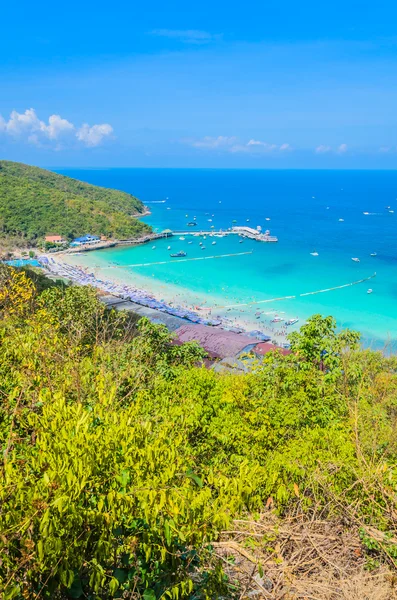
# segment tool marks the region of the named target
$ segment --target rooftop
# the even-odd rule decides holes
[[[274,351],[276,351],[275,350],[279,352],[283,355],[287,355],[291,353],[291,350],[290,350],[276,346],[275,345],[268,342],[264,342],[257,344],[253,349],[253,350],[257,355],[262,356],[263,356],[269,352]]]
[[[255,345],[255,341],[251,338],[242,334],[238,334],[233,332],[197,324],[186,324],[178,328],[175,333],[180,342],[196,341],[207,351],[213,356],[224,358],[230,356],[235,356],[239,354],[245,349],[250,350]]]

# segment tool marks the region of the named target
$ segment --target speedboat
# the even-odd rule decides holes
[[[179,240],[184,241],[185,240],[185,236],[184,238],[183,236],[179,238]]]
[[[170,254],[170,257],[186,257],[187,255],[187,253],[183,251],[180,251],[177,253]]]
[[[157,246],[153,246],[152,249],[155,249],[156,247]]]
[[[197,226],[197,223],[194,221],[190,222],[188,222],[187,225],[190,226]]]
[[[377,256],[377,252],[374,252],[369,255],[373,257]]]
[[[192,244],[193,242],[192,241],[188,241],[188,244]]]
[[[388,211],[390,214],[394,214],[394,210],[390,210]]]
[[[212,245],[216,245],[216,241],[214,241],[213,240]]]
[[[344,220],[345,219],[341,218],[340,217],[339,222],[344,222]]]
[[[240,240],[239,242],[240,244],[243,243],[243,240]]]
[[[362,213],[365,215],[369,215],[370,213],[366,211]]]
[[[169,246],[168,245],[167,250],[171,250],[171,246]]]
[[[271,219],[267,217],[268,218],[265,218],[266,221],[270,221]]]
[[[270,321],[273,323],[275,323],[283,321],[283,318],[281,317],[276,316]]]
[[[320,254],[316,251],[314,251],[310,253],[312,256],[317,256]]]
[[[202,246],[201,249],[204,250],[205,250],[205,246]]]
[[[286,327],[287,326],[289,326],[293,325],[299,321],[299,319],[297,318],[292,318],[285,322]]]
[[[358,263],[360,262],[360,259],[355,257],[354,256],[351,260]]]
[[[370,287],[367,291],[367,294],[369,294],[373,293],[373,291]]]
[[[203,242],[199,242],[199,245],[202,246],[203,244]]]
[[[245,220],[248,222],[249,222],[250,219]]]
[[[208,219],[208,222],[212,222],[212,219]]]

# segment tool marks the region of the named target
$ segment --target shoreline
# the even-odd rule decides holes
[[[280,330],[270,330],[263,322],[257,323],[244,319],[240,316],[236,316],[232,319],[226,316],[216,314],[218,306],[204,307],[199,311],[193,301],[189,303],[182,289],[176,286],[170,299],[164,299],[169,294],[159,293],[160,289],[153,292],[142,286],[138,286],[116,278],[107,276],[104,280],[101,275],[93,273],[91,267],[82,267],[67,261],[67,255],[61,256],[57,254],[59,261],[51,255],[41,255],[41,263],[49,274],[67,279],[79,285],[90,285],[101,291],[119,298],[146,306],[163,313],[181,318],[181,326],[185,323],[207,325],[214,329],[234,331],[239,333],[251,335],[252,339],[257,342],[268,340],[276,347],[282,347],[288,344],[286,337],[289,332],[285,326]],[[257,336],[251,334],[257,331]],[[268,314],[277,312],[273,310]]]

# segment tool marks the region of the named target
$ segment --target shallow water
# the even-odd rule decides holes
[[[99,268],[104,276],[145,286],[161,297],[183,303],[213,306],[212,313],[255,324],[255,328],[265,330],[275,326],[269,323],[275,313],[287,318],[299,317],[298,327],[312,313],[333,314],[340,326],[358,329],[367,345],[380,346],[391,340],[397,341],[397,246],[396,239],[397,199],[397,173],[390,171],[276,171],[247,170],[130,169],[62,170],[64,174],[96,184],[125,190],[136,195],[152,209],[152,215],[144,219],[154,227],[189,230],[187,223],[197,216],[198,229],[227,228],[234,224],[266,227],[280,239],[275,245],[240,239],[236,236],[203,239],[190,236],[157,241],[137,248],[118,248],[88,253],[71,259],[76,263]],[[169,252],[186,251],[189,259],[252,251],[252,254],[217,259],[171,262]],[[375,272],[376,277],[365,283],[333,291],[302,297],[298,294],[346,284],[370,276]],[[261,303],[266,300],[286,296],[299,296],[292,299]],[[228,309],[219,306],[253,303]],[[396,209],[395,214],[388,212],[386,205]],[[166,203],[151,203],[169,197]],[[352,262],[351,257],[361,258],[359,263]],[[207,247],[201,251],[199,240]],[[373,294],[367,294],[368,287],[373,289]],[[310,255],[316,249],[318,256]],[[144,263],[149,266],[133,266]]]

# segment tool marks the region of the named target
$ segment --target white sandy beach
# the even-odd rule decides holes
[[[283,313],[259,304],[255,314],[247,312],[244,307],[234,306],[230,303],[234,308],[225,308],[225,298],[191,292],[178,285],[164,284],[154,278],[141,275],[122,268],[112,267],[89,266],[88,254],[65,254],[50,255],[58,263],[81,268],[84,273],[93,275],[96,280],[111,282],[118,286],[131,285],[139,294],[148,295],[171,306],[180,307],[194,312],[202,318],[222,320],[222,326],[240,328],[246,331],[258,330],[270,336],[273,341],[280,345],[287,343],[286,335],[291,331],[282,323],[270,323],[276,314],[282,317]]]

